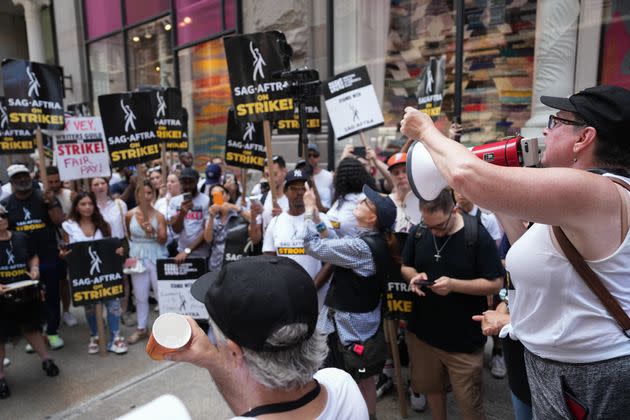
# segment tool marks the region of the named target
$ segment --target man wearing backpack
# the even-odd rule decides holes
[[[485,418],[482,395],[483,348],[486,340],[471,317],[488,309],[486,296],[499,292],[504,272],[495,243],[486,230],[475,218],[457,211],[452,190],[446,187],[434,201],[419,201],[423,221],[411,229],[402,254],[403,265],[401,269],[402,276],[410,285],[410,291],[417,295],[409,321],[406,339],[409,351],[412,388],[414,393],[425,393],[433,419],[446,419],[446,388],[450,382],[463,419],[478,419]]]

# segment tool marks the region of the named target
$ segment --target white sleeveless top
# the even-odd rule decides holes
[[[568,363],[588,363],[630,355],[630,339],[623,334],[619,325],[574,269],[564,254],[553,245],[551,228],[547,225],[534,224],[511,248],[507,255],[506,263],[516,290],[514,299],[510,301],[511,323],[515,334],[528,350],[541,357]],[[630,230],[620,247],[609,257],[599,260],[587,262],[606,287],[618,301],[626,313],[630,313]]]

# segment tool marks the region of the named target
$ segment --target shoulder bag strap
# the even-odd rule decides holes
[[[625,335],[630,338],[630,318],[607,288],[603,284],[600,279],[587,264],[582,256],[559,226],[553,226],[553,232],[563,252],[571,264],[591,290],[594,293],[620,326]],[[627,209],[622,196],[621,198],[622,234],[627,231]],[[614,182],[630,190],[630,185],[623,181],[616,178],[609,178]]]

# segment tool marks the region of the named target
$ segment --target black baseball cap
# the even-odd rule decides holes
[[[374,205],[376,207],[379,229],[383,231],[391,230],[396,220],[397,210],[396,206],[389,196],[382,195],[377,192],[367,185],[363,185],[363,192],[366,196]]]
[[[259,352],[272,352],[286,350],[302,343],[310,338],[315,331],[318,315],[317,291],[309,274],[297,263],[291,259],[284,257],[260,255],[246,258],[224,265],[221,271],[209,272],[200,277],[191,287],[191,293],[197,300],[204,303],[211,318],[225,335],[240,346]],[[293,342],[279,346],[266,343],[267,339],[280,328],[297,323],[304,323],[308,325],[308,331]]]
[[[288,172],[285,178],[285,182],[284,187],[285,191],[289,184],[290,184],[294,182],[300,182],[305,183],[308,179],[308,172],[304,169],[295,169],[293,170]]]
[[[179,179],[186,179],[186,178],[198,180],[199,178],[199,174],[195,169],[188,167],[186,167],[180,171]]]
[[[540,100],[544,104],[552,108],[575,113],[586,123],[596,129],[600,138],[611,140],[625,138],[630,130],[630,91],[621,87],[608,85],[603,85],[588,88],[567,98],[547,96],[541,96]]]

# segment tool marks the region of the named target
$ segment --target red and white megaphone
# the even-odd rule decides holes
[[[538,165],[540,158],[537,138],[524,138],[520,135],[511,138],[468,148],[476,156],[488,162],[496,165],[517,167]],[[448,186],[447,182],[438,171],[429,153],[421,142],[414,142],[407,152],[407,174],[410,185],[415,195],[422,200],[429,201],[435,199],[444,188]]]

